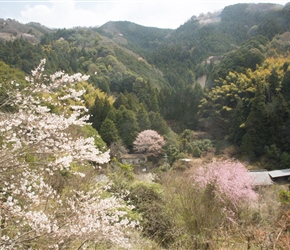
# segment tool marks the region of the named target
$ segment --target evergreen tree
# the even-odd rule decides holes
[[[139,126],[140,131],[146,130],[149,129],[151,124],[150,123],[149,116],[144,104],[142,102],[141,105],[140,104],[139,109],[136,115]]]
[[[121,106],[119,110],[117,111],[116,116],[116,123],[119,134],[124,144],[130,149],[132,149],[133,145],[133,141],[134,141],[138,133],[139,129],[137,120],[134,112],[125,108],[124,106]]]
[[[282,82],[281,92],[288,104],[288,107],[290,107],[290,70],[287,70],[284,75]]]
[[[246,121],[246,115],[247,117],[246,110],[241,99],[239,99],[236,107],[231,115],[229,124],[229,137],[230,141],[237,145],[241,145],[241,142],[243,137],[245,133],[245,126],[244,122]]]
[[[253,103],[248,117],[246,121],[246,132],[242,139],[242,143],[241,147],[244,152],[253,157],[253,156],[260,157],[264,152],[264,147],[268,144],[269,138],[267,117],[265,101],[266,99],[263,89],[260,83],[258,83],[255,98],[253,99]]]
[[[126,107],[127,103],[127,99],[123,93],[120,93],[115,101],[113,105],[116,109],[119,109],[122,105]]]
[[[100,129],[102,124],[106,118],[112,107],[108,99],[106,98],[101,98],[98,96],[97,96],[94,103],[93,107],[91,107],[89,111],[91,115],[90,120],[91,123],[92,121],[92,125],[98,132]]]
[[[280,86],[280,81],[278,73],[276,69],[274,68],[273,68],[270,75],[267,80],[269,85],[267,92],[267,102],[273,101],[272,100],[272,99],[277,93]]]
[[[113,121],[107,117],[102,124],[100,130],[100,134],[103,140],[109,145],[114,142],[117,142],[120,138],[117,128]]]
[[[186,88],[185,97],[183,102],[187,102],[187,104],[184,104],[183,108],[184,109],[179,111],[183,114],[182,120],[182,124],[187,128],[192,129],[196,129],[198,125],[197,112],[198,114],[198,107],[200,103],[200,101],[203,97],[203,90],[200,84],[199,83],[195,83],[194,88],[190,87]]]
[[[130,110],[134,110],[132,111],[137,112],[139,105],[139,100],[137,96],[133,93],[131,93],[125,92],[125,95],[127,99],[126,108]]]
[[[289,121],[289,109],[285,100],[282,94],[279,91],[273,99],[271,103],[267,105],[268,117],[269,121],[268,125],[269,131],[270,132],[272,136],[272,140],[273,144],[278,145],[276,146],[281,149],[285,149],[290,146],[289,142],[288,138],[289,138],[286,131],[289,129],[288,125],[287,125]]]
[[[151,83],[147,81],[148,82],[141,81],[137,81],[134,86],[133,91],[139,99],[140,103],[142,102],[145,104],[146,104],[148,110],[152,111],[157,112],[159,111],[158,94],[158,93],[157,89],[153,87]]]
[[[161,113],[156,113],[152,111],[150,111],[149,114],[149,118],[151,125],[151,129],[156,131],[160,134],[162,135],[166,135],[169,131],[169,128],[166,122],[162,117],[160,114]]]

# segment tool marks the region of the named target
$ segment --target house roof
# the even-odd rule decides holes
[[[120,157],[122,159],[145,159],[146,157],[145,155],[141,154],[125,154]]]
[[[276,170],[270,171],[268,172],[271,177],[274,178],[289,176],[290,176],[290,169],[283,169],[281,170]]]
[[[278,170],[268,171],[264,170],[256,171],[250,171],[249,173],[253,179],[253,184],[256,185],[270,185],[274,183],[272,179],[270,178],[276,178],[290,176],[290,169],[281,169],[283,170]]]
[[[268,171],[250,171],[249,173],[253,180],[253,184],[256,185],[272,185],[273,183],[273,181],[271,179]]]

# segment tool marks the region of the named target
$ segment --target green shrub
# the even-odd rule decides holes
[[[279,198],[281,202],[282,203],[287,205],[290,204],[290,191],[284,190],[280,190],[279,194]]]
[[[111,181],[111,189],[109,189],[113,192],[122,193],[127,190],[129,189],[130,184],[134,181],[135,177],[133,170],[133,166],[129,164],[122,164],[117,161],[118,160],[113,159],[111,163],[114,169],[109,175],[109,177]]]
[[[207,139],[203,139],[201,140],[195,140],[188,144],[186,147],[185,151],[190,154],[194,156],[195,157],[200,157],[202,153],[207,151],[214,146],[211,140]]]
[[[286,152],[283,152],[280,157],[280,163],[282,168],[289,168],[290,164],[290,154]]]
[[[171,241],[171,237],[167,237],[167,230],[171,227],[169,218],[165,216],[164,209],[164,204],[163,191],[162,186],[156,183],[151,183],[139,181],[132,184],[130,189],[130,193],[129,197],[135,207],[137,212],[138,212],[142,215],[142,219],[140,224],[142,228],[144,236],[148,237],[155,240],[155,241],[164,246],[168,245]]]

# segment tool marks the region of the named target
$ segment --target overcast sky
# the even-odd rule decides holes
[[[270,2],[285,5],[289,0],[267,1],[235,0],[227,1],[213,0],[209,1],[181,0],[172,1],[156,0],[134,0],[70,0],[33,0],[29,1],[21,0],[0,0],[0,17],[5,19],[9,18],[14,19],[22,23],[34,22],[38,22],[50,28],[69,28],[79,26],[84,26],[89,27],[100,26],[109,21],[130,21],[141,25],[162,28],[170,28],[175,29],[182,25],[194,15],[198,16],[199,14],[221,10],[226,6],[238,3],[251,3]]]

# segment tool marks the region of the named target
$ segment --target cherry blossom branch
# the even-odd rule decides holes
[[[74,241],[80,241],[84,244],[89,243],[96,243],[103,240],[109,241],[128,248],[130,244],[126,233],[137,226],[136,222],[129,219],[127,211],[132,208],[121,199],[107,192],[106,184],[86,183],[86,189],[82,185],[68,186],[66,191],[59,190],[52,183],[59,173],[69,173],[69,180],[75,182],[87,174],[74,170],[75,166],[93,167],[92,162],[96,165],[108,163],[110,159],[109,152],[96,148],[95,139],[73,134],[81,127],[88,124],[87,110],[83,103],[82,96],[86,91],[77,89],[77,82],[85,81],[89,78],[79,73],[70,76],[61,71],[49,76],[44,75],[44,68],[46,61],[42,60],[39,66],[32,72],[32,76],[27,77],[28,84],[20,90],[15,82],[6,92],[7,98],[0,105],[0,210],[0,248],[5,247],[5,249],[24,248],[29,244],[42,244],[41,248],[50,248],[57,249],[61,247],[71,248]],[[9,113],[3,107],[11,107]],[[58,112],[53,112],[54,108]]]

